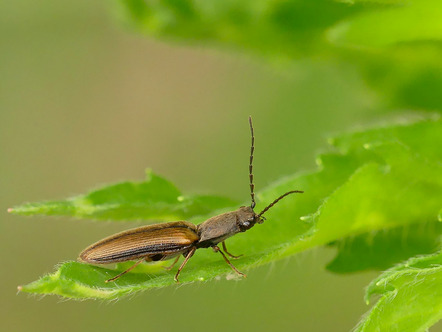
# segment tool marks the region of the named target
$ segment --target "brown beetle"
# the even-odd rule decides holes
[[[105,282],[114,281],[144,261],[160,261],[175,258],[173,264],[165,269],[171,269],[177,262],[181,254],[185,257],[174,278],[177,283],[181,271],[198,248],[211,248],[222,255],[227,264],[238,274],[245,277],[246,275],[236,269],[223,252],[233,258],[240,258],[228,252],[225,243],[226,239],[238,233],[247,231],[257,223],[262,223],[265,219],[262,215],[284,197],[293,193],[300,193],[304,191],[290,191],[280,196],[258,214],[254,213],[255,201],[253,175],[254,132],[250,116],[249,121],[251,133],[251,150],[249,166],[249,175],[251,198],[251,205],[241,207],[235,211],[225,213],[211,218],[198,225],[193,224],[186,221],[179,221],[150,225],[129,230],[108,237],[86,248],[79,256],[79,260],[87,263],[98,264],[106,264],[127,261],[138,260],[133,266]],[[216,245],[221,242],[224,252]]]

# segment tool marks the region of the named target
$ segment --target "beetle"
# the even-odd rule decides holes
[[[98,264],[104,264],[128,261],[137,261],[133,266],[104,282],[112,282],[130,271],[144,261],[162,261],[175,258],[174,262],[166,269],[171,270],[183,254],[184,259],[173,279],[178,283],[180,273],[197,249],[204,248],[212,248],[214,252],[219,252],[227,264],[239,275],[246,277],[244,273],[240,272],[230,261],[225,254],[235,259],[241,257],[229,253],[225,243],[226,239],[238,233],[247,231],[255,225],[263,223],[265,219],[263,215],[280,200],[292,193],[303,193],[303,191],[295,190],[287,192],[277,198],[259,213],[255,213],[254,209],[256,204],[255,200],[253,176],[254,132],[251,116],[249,122],[251,134],[251,145],[249,165],[249,180],[251,200],[251,206],[242,206],[235,211],[225,213],[212,217],[198,225],[185,221],[179,221],[156,224],[140,227],[118,233],[103,239],[93,244],[80,253],[79,260],[87,263]],[[218,243],[222,243],[223,251],[219,248]]]

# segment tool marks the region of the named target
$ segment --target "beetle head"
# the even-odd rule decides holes
[[[257,215],[250,206],[243,206],[238,209],[237,214],[237,223],[241,231],[242,232],[243,232],[251,228],[257,223],[261,223],[265,220],[264,218]]]
[[[257,223],[261,224],[266,220],[263,214],[265,213],[272,207],[282,199],[288,195],[294,193],[303,193],[303,191],[289,191],[276,199],[270,204],[262,210],[259,214],[255,213],[252,206],[242,206],[236,211],[237,223],[239,228],[241,232],[243,232],[253,227]]]

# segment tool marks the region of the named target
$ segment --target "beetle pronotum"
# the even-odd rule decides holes
[[[105,282],[114,281],[131,270],[144,261],[160,261],[175,258],[171,266],[165,268],[170,270],[178,261],[181,254],[185,257],[174,278],[177,283],[179,274],[197,249],[211,247],[215,252],[219,252],[230,267],[238,274],[245,277],[246,275],[235,268],[224,253],[233,258],[240,258],[228,252],[225,242],[226,239],[238,233],[243,232],[251,228],[257,223],[263,223],[265,219],[263,215],[280,200],[290,194],[304,192],[297,190],[286,192],[271,203],[258,214],[253,211],[256,204],[255,199],[253,177],[254,133],[251,116],[249,121],[251,133],[251,147],[249,167],[249,177],[251,200],[251,206],[241,206],[238,210],[221,214],[213,217],[198,225],[185,221],[168,222],[140,227],[119,233],[106,238],[91,245],[80,254],[79,260],[87,263],[98,264],[104,264],[128,261],[137,261],[133,266],[109,279]],[[217,246],[222,243],[223,251]]]

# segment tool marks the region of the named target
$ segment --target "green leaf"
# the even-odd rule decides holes
[[[355,161],[350,158],[334,154],[329,154],[321,157],[322,170],[285,179],[271,187],[257,194],[258,203],[257,210],[262,208],[282,192],[295,188],[311,188],[311,195],[300,195],[295,198],[287,198],[271,210],[268,215],[268,220],[265,224],[255,228],[246,234],[240,234],[228,240],[229,251],[235,254],[246,254],[241,259],[235,260],[234,264],[240,269],[244,269],[270,262],[280,257],[279,250],[284,247],[284,243],[280,243],[281,235],[286,234],[289,239],[305,232],[312,226],[299,221],[300,216],[314,212],[321,202],[320,197],[328,195],[349,176],[356,165]],[[144,264],[136,268],[129,274],[113,283],[103,282],[118,273],[110,269],[74,262],[68,262],[61,265],[57,272],[24,286],[20,286],[20,291],[45,294],[57,294],[65,297],[76,298],[99,298],[112,299],[141,290],[145,290],[154,287],[162,287],[174,284],[173,277],[174,272],[166,272],[160,267],[165,263],[156,263]],[[182,283],[197,281],[207,281],[225,274],[229,278],[235,278],[230,269],[219,255],[215,255],[211,250],[198,250],[179,278]],[[196,223],[203,221],[206,217],[201,216],[190,219]],[[125,264],[117,266],[117,271],[123,271],[129,266]]]
[[[273,0],[215,1],[162,0],[154,2],[146,2],[142,0],[121,0],[120,13],[124,20],[133,27],[140,31],[157,37],[179,39],[183,39],[189,42],[199,41],[222,45],[234,46],[272,54],[281,57],[297,55],[314,51],[323,50],[329,47],[322,36],[327,28],[335,24],[352,13],[359,11],[359,5],[350,6],[344,3],[326,0],[278,1]]]
[[[304,194],[285,198],[266,214],[267,220],[263,225],[258,225],[248,232],[228,239],[228,247],[232,253],[246,255],[233,262],[238,269],[245,270],[291,255],[300,251],[348,237],[371,234],[378,231],[406,227],[422,229],[422,238],[431,238],[432,227],[425,226],[436,222],[442,204],[441,161],[439,148],[442,144],[442,120],[427,119],[413,123],[386,126],[337,137],[333,141],[335,148],[340,151],[323,154],[318,160],[319,170],[309,173],[298,174],[284,179],[257,194],[257,212],[262,209],[282,193],[294,189],[305,190]],[[163,263],[144,264],[115,282],[106,284],[105,280],[126,269],[130,264],[119,265],[115,270],[72,262],[61,264],[55,273],[20,288],[23,292],[50,293],[73,298],[115,298],[137,291],[174,284],[173,277],[174,272],[164,272],[160,267]],[[220,257],[209,250],[198,250],[179,277],[182,283],[210,280],[225,275],[229,278],[235,277],[230,268]],[[189,219],[197,224],[214,214]],[[124,218],[124,213],[132,215],[130,210],[121,210],[116,219]],[[416,243],[416,250],[428,250],[427,244],[420,245]],[[397,255],[393,252],[391,257],[385,252],[385,264]],[[116,201],[111,195],[101,202]]]
[[[148,2],[141,0],[120,0],[120,15],[130,24],[142,32],[161,37],[180,39],[208,41],[275,53],[298,54],[308,51],[322,52],[330,46],[325,37],[326,32],[330,29],[329,36],[333,43],[344,43],[368,46],[385,46],[393,43],[435,40],[440,40],[442,36],[440,17],[441,6],[439,0],[423,0],[406,3],[402,1],[355,1],[351,4],[342,1],[320,0],[315,1],[301,0],[278,1],[272,0],[214,1],[162,0],[154,2]]]
[[[237,205],[233,200],[217,196],[199,195],[182,196],[178,190],[172,183],[148,170],[146,170],[146,180],[142,182],[124,182],[103,187],[86,194],[59,201],[49,201],[37,203],[28,203],[9,209],[8,212],[25,215],[34,215],[38,214],[70,216],[80,218],[123,220],[146,219],[166,221],[185,219],[196,215],[205,214],[220,209]]]
[[[442,318],[442,253],[413,258],[388,270],[370,284],[366,293],[367,304],[372,295],[377,294],[381,295],[380,299],[358,325],[355,331],[389,331],[414,332],[425,331]]]
[[[427,224],[413,224],[409,226],[398,227],[373,233],[369,233],[349,238],[331,243],[338,249],[338,253],[334,259],[327,265],[327,269],[336,273],[342,273],[355,272],[365,270],[385,270],[394,265],[418,254],[428,254],[436,252],[440,245],[440,237],[442,234],[442,223],[429,223]]]
[[[442,11],[442,3],[438,0],[421,0],[404,3],[400,6],[388,7],[381,10],[369,11],[362,13],[340,23],[329,32],[330,37],[334,42],[359,46],[370,47],[382,47],[405,42],[428,41],[438,41],[442,40],[442,22],[440,18]]]
[[[267,0],[217,1],[161,0],[157,1],[131,0],[119,0],[119,13],[123,21],[135,30],[157,38],[207,46],[213,46],[255,53],[278,65],[286,65],[285,72],[293,67],[293,62],[300,58],[307,58],[309,63],[316,59],[329,60],[326,64],[336,70],[352,64],[358,69],[371,88],[379,92],[378,100],[393,108],[412,108],[442,111],[442,69],[440,40],[442,36],[442,24],[439,18],[442,8],[440,0],[360,0],[350,1],[316,0],[289,0],[285,1]]]

